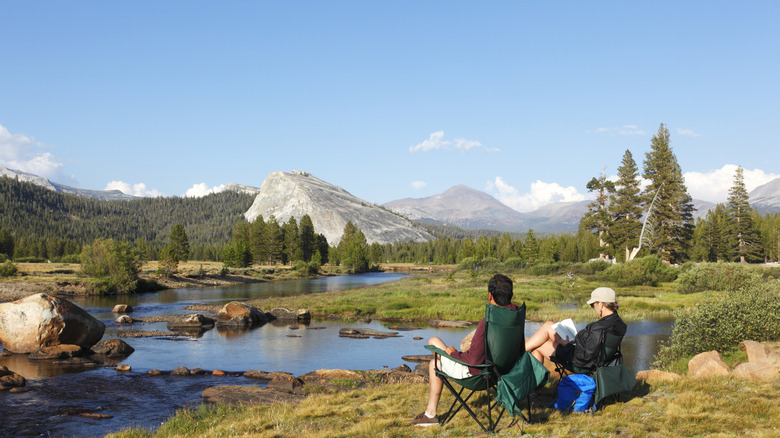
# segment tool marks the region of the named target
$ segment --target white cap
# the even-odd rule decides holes
[[[616,295],[614,290],[610,288],[606,287],[599,287],[592,291],[590,300],[586,301],[589,306],[596,302],[609,303],[616,302]]]

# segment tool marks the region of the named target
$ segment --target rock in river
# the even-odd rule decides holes
[[[240,327],[251,327],[268,322],[267,316],[261,311],[243,302],[234,301],[226,304],[218,313],[217,316],[218,325]]]
[[[0,303],[0,341],[6,350],[16,353],[29,353],[37,351],[42,348],[64,344],[71,344],[78,345],[83,348],[89,348],[101,339],[105,330],[105,325],[82,309],[69,301],[46,294],[40,293],[23,298],[14,302]]]

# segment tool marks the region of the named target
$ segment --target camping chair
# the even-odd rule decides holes
[[[604,330],[601,336],[599,356],[594,368],[587,368],[573,367],[552,357],[550,359],[555,365],[555,369],[559,376],[559,380],[569,374],[586,374],[594,378],[596,385],[596,389],[594,395],[593,406],[597,407],[600,402],[607,397],[614,396],[619,401],[619,394],[633,389],[635,382],[635,376],[632,370],[623,364],[623,358],[621,350],[621,344],[623,337]]]
[[[446,415],[443,424],[449,422],[463,407],[485,432],[493,432],[507,408],[514,415],[520,415],[524,421],[529,422],[531,414],[530,393],[538,387],[546,383],[549,373],[542,364],[525,351],[525,342],[524,331],[526,307],[524,303],[518,310],[514,310],[488,304],[485,311],[485,363],[477,366],[468,364],[453,358],[441,349],[429,345],[424,347],[434,352],[435,372],[442,380],[445,387],[452,393],[455,398]],[[463,379],[456,379],[442,372],[438,364],[438,356],[444,356],[458,363],[480,369],[479,374]],[[487,428],[468,405],[469,400],[476,391],[486,391],[488,397],[487,410]],[[491,400],[491,388],[501,381],[503,376],[508,377],[501,391],[509,396]],[[518,402],[524,399],[528,400],[528,418],[523,415]],[[499,405],[503,408],[494,423],[492,412]],[[471,391],[465,398],[461,397],[467,388]],[[459,391],[454,388],[453,382],[461,387]]]

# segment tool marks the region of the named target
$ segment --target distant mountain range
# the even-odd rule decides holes
[[[319,179],[305,172],[274,172],[268,175],[261,188],[233,183],[226,184],[225,190],[255,195],[254,205],[243,215],[250,221],[260,215],[267,219],[272,213],[280,223],[292,217],[298,220],[305,214],[309,214],[318,232],[324,234],[330,243],[337,243],[348,219],[365,232],[368,241],[382,243],[403,240],[425,240],[431,236],[410,224],[404,218],[418,222],[472,229],[479,229],[509,232],[524,232],[530,229],[539,232],[560,232],[576,230],[591,201],[561,202],[546,205],[532,212],[522,213],[512,209],[486,193],[463,185],[457,185],[442,193],[424,198],[405,198],[383,204],[384,209],[355,197],[344,190]],[[38,176],[0,166],[0,175],[26,181],[58,192],[78,195],[84,197],[110,201],[139,199],[116,190],[107,191],[79,189],[59,184]],[[780,177],[749,192],[751,206],[762,214],[780,212]],[[716,204],[694,199],[695,217],[702,217]],[[389,211],[405,217],[400,218]]]

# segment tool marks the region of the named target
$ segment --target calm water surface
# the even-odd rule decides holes
[[[122,338],[136,350],[120,362],[132,366],[132,372],[123,375],[110,368],[77,369],[54,365],[48,361],[29,361],[24,354],[0,358],[0,363],[28,379],[29,392],[20,394],[0,393],[0,436],[36,435],[77,436],[99,436],[133,426],[155,428],[179,408],[195,406],[200,403],[200,393],[209,386],[230,384],[257,385],[259,381],[238,377],[191,376],[187,377],[165,376],[149,377],[146,372],[153,369],[169,371],[179,366],[209,370],[242,371],[248,370],[283,371],[298,375],[319,369],[372,369],[393,368],[405,363],[413,368],[416,364],[403,361],[402,356],[428,353],[423,347],[430,336],[439,336],[448,344],[457,345],[470,330],[425,328],[399,332],[400,337],[381,339],[339,338],[338,333],[342,327],[358,327],[386,331],[391,330],[379,322],[349,324],[331,321],[313,321],[308,325],[293,323],[269,323],[255,329],[239,332],[218,328],[207,331],[198,337],[174,338]],[[135,318],[162,315],[194,313],[184,308],[191,304],[223,304],[229,301],[347,289],[398,280],[403,274],[373,273],[360,275],[329,277],[311,280],[293,280],[226,287],[182,289],[130,296],[110,297],[80,297],[72,300],[107,325],[105,338],[116,336],[117,329],[111,309],[118,303],[133,305]],[[648,368],[659,342],[668,337],[672,321],[644,320],[630,324],[622,346],[627,363],[634,371]],[[85,410],[111,415],[112,419],[94,420],[73,415]],[[168,331],[165,323],[133,324],[133,329]],[[526,335],[532,333],[540,324],[526,323]]]

